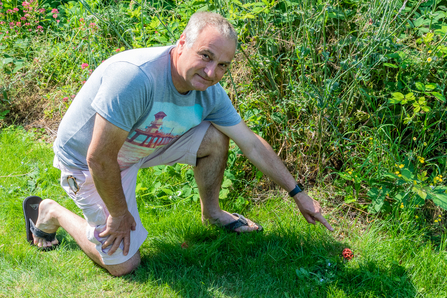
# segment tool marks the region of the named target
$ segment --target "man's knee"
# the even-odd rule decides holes
[[[115,265],[105,265],[105,267],[109,272],[111,275],[116,276],[120,276],[128,274],[135,270],[140,264],[141,262],[140,252],[138,250],[137,253],[124,263]]]
[[[207,156],[215,152],[220,152],[224,153],[228,151],[229,143],[229,138],[224,134],[217,129],[212,125],[210,125],[203,139],[197,154],[198,158]]]

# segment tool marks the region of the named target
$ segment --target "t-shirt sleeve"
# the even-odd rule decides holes
[[[210,113],[206,117],[204,120],[206,120],[221,126],[233,126],[241,122],[241,118],[232,104],[230,99],[223,88],[218,84],[216,85],[215,94],[213,95],[214,101],[214,106]]]
[[[91,105],[96,111],[100,115],[108,121],[120,128],[127,131],[131,131],[133,127],[144,114],[151,105],[151,97],[150,79],[139,67],[127,62],[115,62],[108,66],[104,72],[98,92]]]

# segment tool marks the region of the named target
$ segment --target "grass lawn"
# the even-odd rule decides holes
[[[27,243],[22,208],[22,199],[31,194],[53,199],[78,214],[77,208],[58,185],[59,170],[52,168],[52,151],[50,145],[35,140],[36,136],[19,129],[4,129],[0,134],[1,155],[0,172],[0,297],[54,296],[97,297],[103,296],[140,297],[446,297],[447,256],[443,240],[436,245],[425,239],[423,228],[419,228],[413,216],[404,213],[398,219],[376,220],[365,225],[360,218],[346,218],[341,209],[328,209],[327,217],[336,230],[332,234],[319,225],[308,225],[291,202],[275,196],[263,204],[251,204],[243,211],[245,215],[264,226],[265,232],[239,235],[226,233],[216,228],[202,226],[200,219],[200,207],[198,202],[187,200],[166,207],[152,208],[149,199],[138,198],[142,222],[150,234],[141,248],[142,264],[134,273],[118,278],[113,277],[86,257],[70,236],[60,228],[57,237],[62,243],[55,251],[41,252]],[[341,252],[346,246],[353,250],[355,257],[349,262],[342,259]],[[145,170],[139,177],[140,181],[153,180],[154,170]]]

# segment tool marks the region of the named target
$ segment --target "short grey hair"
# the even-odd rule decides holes
[[[238,40],[237,33],[232,25],[224,17],[219,14],[210,12],[195,12],[191,17],[183,33],[186,38],[186,46],[190,49],[197,39],[199,35],[205,28],[209,26],[217,29],[221,35],[226,38],[234,40],[236,47]]]

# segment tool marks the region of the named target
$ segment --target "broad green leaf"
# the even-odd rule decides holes
[[[431,83],[426,85],[425,86],[426,90],[429,91],[436,89],[437,85],[436,87],[436,84]]]
[[[222,188],[227,188],[231,186],[232,185],[232,181],[229,179],[225,179],[222,184]]]
[[[447,210],[447,194],[437,193],[439,194],[435,194],[433,198],[433,202],[438,206],[444,209],[445,210]]]
[[[388,103],[392,104],[396,104],[401,102],[401,100],[397,99],[393,97],[394,98],[390,98],[388,101]]]
[[[398,68],[398,66],[390,63],[383,63],[384,66],[395,68]]]
[[[370,198],[371,197],[377,196],[379,193],[379,189],[375,187],[371,188],[367,193],[367,194]]]
[[[415,97],[413,93],[409,93],[405,95],[405,99],[410,100],[408,101],[415,100]]]
[[[426,101],[425,97],[420,97],[418,101],[419,105],[426,105]]]
[[[136,186],[135,192],[137,193],[142,187],[142,183],[138,183]]]
[[[442,29],[438,29],[433,32],[436,34],[443,35],[447,34],[447,26],[442,26]]]
[[[425,91],[425,86],[420,82],[416,82],[415,84],[417,89],[421,91]]]
[[[406,178],[406,180],[408,179],[412,179],[413,177],[413,176],[412,172],[405,168],[403,169],[402,169],[401,173],[404,178]]]
[[[433,92],[432,95],[436,97],[437,99],[443,101],[444,103],[446,99],[445,98],[443,95],[437,92]]]
[[[226,188],[222,189],[219,193],[219,199],[226,199],[229,193],[229,190]]]
[[[428,106],[423,106],[422,109],[424,112],[428,112],[432,109]]]
[[[427,196],[427,193],[424,191],[418,186],[414,186],[412,189],[413,192],[417,193],[417,195],[420,195],[418,196],[425,200]]]
[[[15,60],[12,58],[6,58],[4,59],[3,60],[3,64],[7,64],[12,62]]]
[[[401,100],[405,98],[405,97],[402,93],[398,92],[394,92],[396,93],[392,93],[393,98],[398,99],[396,100]]]
[[[172,195],[173,193],[173,191],[170,191],[172,190],[165,188],[160,189],[167,195]]]

